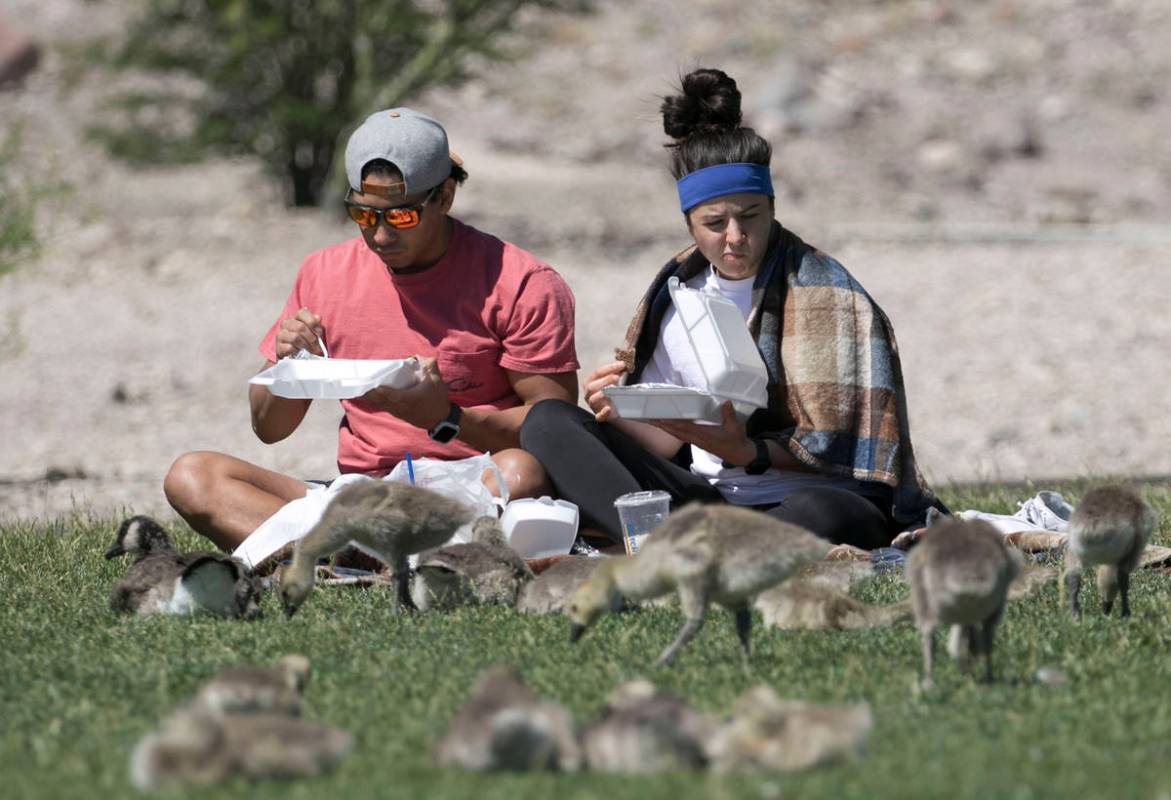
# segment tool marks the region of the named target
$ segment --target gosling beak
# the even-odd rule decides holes
[[[578,641],[586,630],[586,626],[579,623],[572,623],[570,630],[570,642],[575,643]]]
[[[298,606],[291,604],[284,604],[283,608],[284,614],[287,619],[291,618],[296,612],[298,610]]]
[[[116,542],[104,551],[104,557],[108,560],[124,554],[124,551],[120,543]]]

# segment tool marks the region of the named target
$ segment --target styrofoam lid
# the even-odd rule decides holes
[[[317,399],[344,399],[359,396],[379,385],[395,388],[406,388],[418,382],[418,360],[414,358],[388,360],[330,359],[316,357],[311,359],[285,358],[250,379],[250,384],[265,386],[275,395],[292,398]]]
[[[669,291],[678,317],[682,323],[699,365],[708,383],[708,391],[722,399],[728,399],[760,408],[767,405],[767,369],[737,305],[723,296],[688,288],[673,276],[668,282]]]

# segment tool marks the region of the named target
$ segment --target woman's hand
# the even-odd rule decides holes
[[[683,441],[694,445],[732,464],[743,466],[752,461],[756,454],[755,446],[746,434],[745,427],[737,418],[731,402],[725,400],[720,407],[722,420],[719,425],[701,424],[687,420],[648,420],[653,425]]]
[[[321,326],[321,318],[307,308],[301,308],[295,316],[281,320],[275,337],[275,352],[278,360],[295,355],[299,350],[304,349],[316,355],[324,355],[319,343],[323,330]]]
[[[608,386],[618,385],[622,376],[626,371],[625,362],[615,361],[596,368],[586,379],[583,385],[583,397],[599,422],[617,419],[617,414],[610,399],[603,394],[602,389]]]

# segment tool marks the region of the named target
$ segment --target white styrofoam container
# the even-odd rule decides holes
[[[737,305],[732,301],[719,295],[686,288],[675,278],[670,278],[668,286],[677,315],[683,323],[690,342],[708,383],[707,390],[722,400],[732,400],[734,405],[760,408],[767,405],[767,369]]]
[[[501,517],[501,526],[512,548],[525,558],[539,558],[568,554],[576,537],[579,521],[578,506],[568,501],[543,496],[539,498],[523,498],[508,502]]]
[[[661,384],[642,384],[630,386],[612,386],[603,388],[603,393],[610,398],[618,415],[628,419],[677,419],[719,421],[720,417],[717,401],[710,393],[694,388]]]
[[[406,359],[386,360],[318,358],[307,359],[285,358],[253,377],[248,383],[264,386],[273,394],[281,397],[297,399],[344,399],[357,397],[378,386],[387,386],[393,388],[407,388],[418,382],[418,360],[414,357]]]
[[[707,391],[686,387],[672,387],[660,384],[607,387],[602,392],[611,398],[620,417],[635,419],[674,418],[720,421],[718,404],[730,399],[737,414],[742,418],[767,405],[767,370],[739,309],[734,302],[717,294],[686,288],[673,276],[668,283],[671,298],[708,385]]]

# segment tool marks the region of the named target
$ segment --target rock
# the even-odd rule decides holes
[[[946,73],[955,78],[975,83],[983,83],[989,81],[996,76],[999,66],[995,57],[986,51],[978,48],[960,48],[947,52],[943,58],[941,66]]]
[[[994,163],[1012,158],[1038,158],[1043,154],[1044,150],[1039,127],[1031,115],[1023,113],[990,114],[981,120],[974,134],[975,149],[984,160]]]

